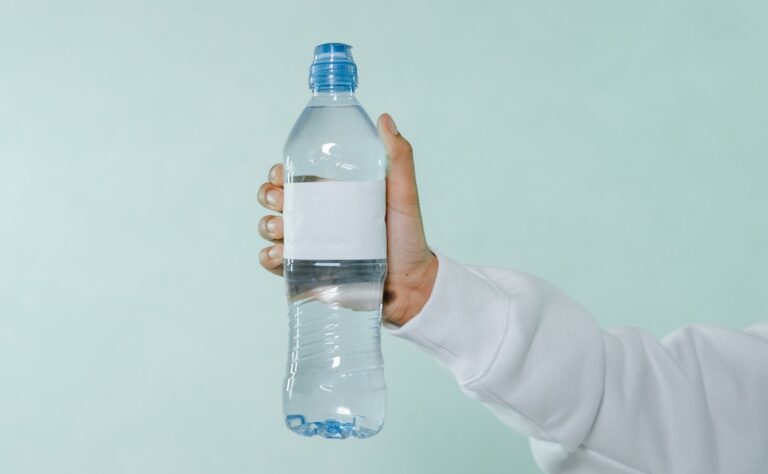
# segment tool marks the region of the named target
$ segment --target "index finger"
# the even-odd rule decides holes
[[[283,163],[278,163],[273,166],[269,171],[268,180],[271,185],[282,187],[284,182]]]

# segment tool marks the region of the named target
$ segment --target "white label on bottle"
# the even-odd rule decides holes
[[[385,184],[384,180],[372,182],[354,181],[329,181],[286,183],[284,189],[284,258],[308,260],[337,260],[386,259]]]

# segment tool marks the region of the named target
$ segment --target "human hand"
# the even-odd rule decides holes
[[[388,269],[384,287],[382,319],[396,325],[403,325],[422,310],[431,293],[437,273],[437,259],[427,245],[421,214],[416,183],[412,148],[409,142],[399,133],[392,118],[386,113],[379,117],[377,125],[380,137],[385,147],[389,161],[388,175],[386,181],[386,208]],[[267,270],[277,275],[283,275],[283,221],[281,216],[268,215],[261,218],[259,225],[260,236],[274,243],[260,252],[260,263]],[[270,169],[268,181],[261,185],[258,194],[259,203],[272,211],[283,212],[283,164],[277,164]]]

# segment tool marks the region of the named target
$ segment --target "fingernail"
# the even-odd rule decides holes
[[[271,182],[274,182],[276,173],[276,170],[277,164],[270,169],[268,176],[268,180]]]
[[[267,203],[271,205],[277,205],[278,195],[277,191],[273,190],[271,190],[266,193],[265,198]]]
[[[269,258],[274,259],[278,258],[280,256],[280,252],[277,245],[276,247],[276,245],[269,248],[267,253],[268,253]]]
[[[273,218],[269,219],[266,223],[266,228],[269,233],[274,233],[275,230],[277,225],[277,220]]]
[[[399,135],[399,132],[393,118],[392,117],[388,115],[388,127],[390,131],[393,135]]]

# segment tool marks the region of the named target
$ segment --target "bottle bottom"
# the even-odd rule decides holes
[[[381,425],[375,430],[358,425],[355,417],[351,423],[333,419],[328,419],[321,421],[313,421],[307,422],[304,416],[296,414],[286,416],[286,426],[295,433],[307,437],[318,436],[331,439],[346,439],[352,437],[362,439],[368,438],[380,432]]]

